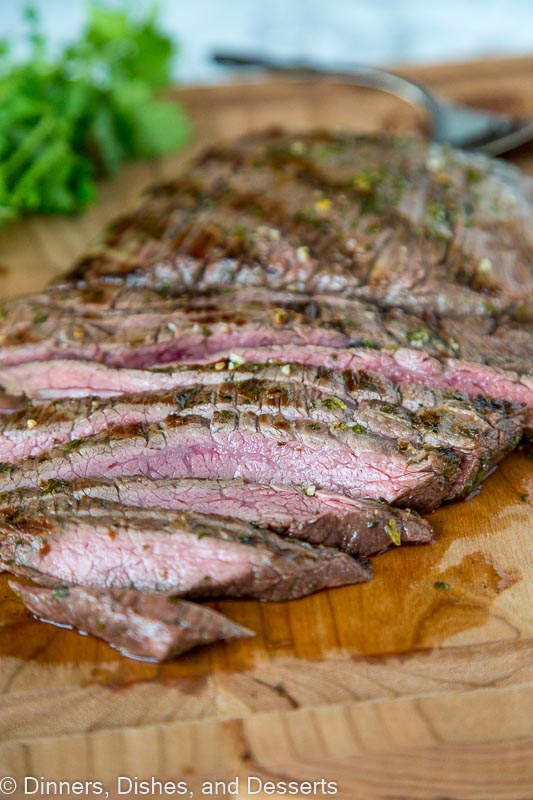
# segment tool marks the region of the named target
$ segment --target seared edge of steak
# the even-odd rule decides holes
[[[482,475],[521,439],[523,421],[522,409],[503,402],[485,400],[472,403],[457,394],[429,392],[407,385],[402,388],[412,408],[401,405],[402,393],[376,375],[366,372],[352,374],[286,364],[289,374],[280,374],[281,380],[271,382],[257,367],[243,374],[257,376],[251,380],[237,380],[239,373],[225,375],[233,379],[209,385],[219,372],[206,369],[207,385],[195,385],[164,393],[146,393],[104,400],[88,399],[67,400],[29,408],[10,417],[0,428],[0,461],[13,462],[22,458],[38,456],[55,446],[100,433],[114,427],[158,422],[175,413],[200,415],[210,419],[217,412],[238,414],[245,410],[258,414],[270,414],[288,420],[308,419],[330,425],[351,425],[359,431],[395,441],[398,447],[448,448],[461,454],[461,468],[448,493],[449,498],[471,490]],[[193,373],[200,380],[203,376],[201,369]],[[265,373],[276,372],[275,368],[266,367]]]
[[[257,363],[238,370],[224,370],[205,367],[177,370],[175,390],[144,392],[102,399],[94,397],[66,398],[46,403],[28,403],[24,409],[0,422],[0,460],[13,462],[21,458],[38,455],[46,450],[74,439],[83,438],[108,429],[113,425],[144,424],[161,421],[173,413],[196,413],[209,416],[216,410],[232,410],[245,407],[257,413],[281,413],[289,419],[310,418],[332,423],[342,418],[348,402],[354,414],[358,402],[368,399],[394,402],[397,394],[391,385],[377,375],[369,376],[365,373],[343,373],[298,365],[276,367]]]
[[[295,363],[329,369],[355,372],[363,370],[378,374],[395,384],[399,382],[408,382],[436,388],[446,388],[463,393],[473,401],[480,395],[506,402],[526,405],[526,425],[533,428],[533,376],[456,359],[439,359],[430,357],[426,353],[410,348],[387,349],[337,348],[333,350],[326,347],[290,345],[285,347],[267,346],[252,348],[238,348],[232,351],[222,350],[200,359],[183,359],[181,364],[213,364],[229,362],[236,359],[253,363]]]
[[[364,371],[380,374],[387,380],[395,383],[403,381],[460,391],[473,400],[479,395],[525,404],[528,408],[528,426],[533,427],[533,378],[515,371],[457,359],[440,359],[413,348],[384,349],[362,348],[336,348],[295,345],[281,347],[269,345],[216,351],[202,358],[184,358],[182,364],[170,364],[163,368],[154,363],[153,369],[133,369],[107,366],[98,362],[62,359],[38,362],[33,361],[11,366],[0,366],[0,384],[12,395],[26,394],[37,399],[89,396],[109,396],[146,391],[167,391],[191,382],[218,382],[218,378],[208,378],[219,370],[224,374],[234,372],[236,358],[241,375],[251,374],[253,367],[240,367],[241,363],[270,362],[280,370],[292,363],[323,368],[328,371],[345,371],[354,374]],[[199,377],[198,359],[201,367],[211,370]],[[19,408],[24,408],[23,399],[17,398]]]
[[[354,499],[308,487],[302,491],[296,487],[277,485],[246,484],[242,480],[216,481],[189,479],[166,481],[132,477],[106,481],[76,481],[72,486],[72,494],[114,500],[126,505],[139,506],[153,505],[174,510],[185,507],[202,512],[218,509],[218,513],[244,520],[311,543],[337,548],[357,556],[371,556],[396,543],[424,543],[433,541],[433,532],[429,523],[413,511],[393,508],[385,503],[364,498]]]
[[[382,349],[412,348],[438,359],[453,358],[507,369],[526,374],[530,373],[533,352],[531,324],[507,318],[477,317],[465,320],[417,316],[399,309],[384,310],[374,303],[319,295],[296,295],[290,292],[230,291],[226,293],[181,296],[152,311],[141,304],[138,308],[118,309],[104,307],[98,315],[75,305],[65,308],[46,303],[46,296],[21,298],[6,304],[0,326],[2,340],[0,363],[6,365],[53,358],[88,359],[117,366],[138,368],[180,360],[199,360],[219,350],[247,347],[292,345]],[[37,327],[33,324],[36,313],[47,318]]]

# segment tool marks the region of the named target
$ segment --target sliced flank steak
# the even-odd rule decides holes
[[[73,628],[101,639],[115,647],[124,655],[155,661],[169,660],[193,648],[218,641],[254,636],[253,632],[233,622],[206,606],[176,598],[132,590],[99,590],[76,586],[42,587],[9,581],[9,586],[21,599],[30,612],[43,621]]]
[[[13,365],[38,358],[88,358],[119,365],[144,366],[180,359],[191,362],[240,347],[304,347],[346,347],[364,361],[364,346],[378,362],[385,348],[399,348],[415,372],[400,379],[417,381],[416,356],[426,362],[422,381],[434,374],[452,388],[533,405],[531,312],[533,247],[531,231],[533,182],[507,164],[401,138],[316,132],[296,137],[273,130],[218,147],[200,157],[185,176],[148,192],[131,214],[111,224],[100,245],[84,256],[75,268],[44,293],[9,303],[2,309],[0,363]]]
[[[41,456],[53,447],[135,424],[148,425],[162,421],[175,414],[200,416],[211,420],[216,413],[239,416],[243,411],[293,422],[308,420],[334,429],[343,426],[358,433],[394,441],[398,449],[421,448],[449,449],[460,456],[460,468],[448,494],[450,498],[469,490],[497,461],[518,443],[522,435],[523,413],[520,407],[494,401],[472,403],[452,395],[449,401],[442,391],[438,401],[414,410],[401,405],[401,392],[397,391],[398,403],[391,399],[394,388],[370,373],[360,373],[354,376],[333,372],[331,384],[323,391],[320,382],[314,383],[318,370],[293,366],[283,381],[265,381],[260,370],[256,370],[257,379],[224,381],[217,385],[195,385],[164,393],[146,393],[102,400],[84,398],[34,406],[9,418],[0,429],[0,461],[12,463],[24,458]],[[417,391],[407,387],[412,403]],[[220,373],[208,371],[210,381]],[[419,404],[425,402],[427,392],[423,394]]]
[[[59,501],[53,514],[49,514],[49,504],[29,497],[14,505],[11,511],[5,505],[0,520],[0,562],[7,571],[33,578],[38,574],[40,583],[55,582],[102,588],[130,589],[174,595],[200,597],[224,596],[276,600],[297,598],[321,589],[369,580],[372,572],[368,564],[336,550],[287,539],[244,522],[212,514],[133,508],[94,499],[79,505],[74,513],[68,506],[64,512]]]
[[[35,456],[55,445],[103,431],[114,425],[160,421],[178,410],[185,413],[194,408],[196,413],[212,413],[216,406],[221,410],[242,406],[259,413],[281,413],[289,419],[310,418],[332,422],[347,414],[347,403],[354,409],[362,401],[372,399],[381,402],[397,402],[398,393],[390,383],[376,375],[369,376],[367,372],[347,373],[298,365],[271,366],[266,364],[257,364],[228,369],[221,363],[214,368],[207,366],[196,368],[181,367],[171,374],[153,373],[155,389],[102,399],[94,395],[74,399],[65,397],[48,402],[27,402],[23,409],[0,422],[0,461],[13,461],[29,456]],[[174,392],[161,387],[172,383],[176,386]]]
[[[139,476],[127,478],[75,480],[71,482],[52,481],[36,490],[21,490],[0,496],[0,514],[12,515],[18,509],[24,509],[28,501],[38,505],[43,514],[69,511],[74,514],[84,512],[93,500],[115,503],[138,508],[177,511],[192,511],[204,514],[215,514],[235,519],[316,545],[332,547],[357,556],[371,556],[393,545],[431,542],[433,537],[431,526],[414,511],[392,508],[383,502],[366,499],[355,500],[311,487],[305,489],[284,485],[248,484],[241,480],[164,479],[152,480]]]
[[[250,633],[206,608],[173,597],[249,597],[265,601],[296,598],[324,588],[368,581],[373,575],[366,557],[403,543],[431,541],[431,526],[417,515],[469,494],[533,426],[533,182],[508,164],[398,137],[313,132],[295,136],[273,129],[204,151],[183,176],[147,191],[133,211],[110,224],[99,243],[45,291],[5,303],[0,310],[0,568],[41,585],[12,584],[36,616],[96,634],[129,654],[162,661],[201,643]]]
[[[255,363],[272,361],[284,365],[292,363],[351,372],[367,371],[380,374],[393,383],[403,381],[451,389],[466,393],[472,400],[481,395],[526,405],[529,410],[529,425],[533,424],[533,378],[530,374],[487,364],[479,348],[477,361],[430,355],[422,349],[396,346],[375,348],[369,340],[366,346],[327,346],[296,343],[268,344],[268,335],[263,331],[260,346],[231,346],[212,352],[180,353],[181,364],[172,363],[162,367],[156,362],[148,364],[151,369],[114,368],[110,366],[76,358],[24,363],[0,366],[0,384],[9,395],[25,394],[37,398],[96,395],[103,396],[142,391],[163,391],[197,381],[190,371],[197,365],[211,365],[214,370],[223,372],[245,362]],[[520,369],[533,362],[526,345],[519,339],[514,344],[515,355],[506,356],[501,353],[493,358],[500,364],[520,361]],[[206,374],[199,382],[219,382],[222,376],[210,379]],[[490,347],[491,337],[479,335],[478,340],[485,340],[484,347]],[[14,398],[18,406],[23,407],[21,399]],[[37,354],[29,349],[28,353],[34,359]],[[191,370],[184,369],[184,365],[189,365]]]
[[[366,371],[380,374],[393,383],[406,382],[439,388],[446,388],[463,393],[473,401],[480,396],[525,405],[527,412],[527,426],[533,428],[533,376],[457,359],[435,359],[420,351],[406,348],[373,350],[374,349],[338,348],[333,350],[325,347],[291,346],[283,347],[274,346],[255,348],[235,348],[232,352],[222,351],[211,354],[203,359],[182,359],[183,363],[198,363],[213,364],[235,361],[253,362],[298,363],[304,365],[321,366],[329,369],[345,371]]]
[[[306,420],[291,421],[281,415],[255,414],[250,411],[215,410],[211,417],[177,413],[158,423],[112,428],[101,434],[69,442],[38,457],[24,460],[14,465],[3,464],[0,473],[0,492],[27,487],[37,487],[45,481],[98,477],[110,478],[140,474],[150,478],[180,478],[191,477],[226,480],[241,477],[247,482],[308,485],[356,498],[384,499],[388,503],[423,511],[434,509],[444,500],[454,497],[456,481],[461,475],[462,460],[460,454],[449,449],[427,448],[366,433],[358,424],[336,423],[332,425]]]
[[[198,298],[187,296],[176,299],[174,312],[157,313],[108,310],[100,316],[82,317],[76,309],[66,311],[56,307],[40,324],[24,322],[23,301],[15,304],[0,323],[3,343],[0,349],[0,383],[9,394],[24,393],[32,397],[89,393],[107,395],[137,387],[170,388],[182,379],[173,369],[173,361],[187,364],[216,363],[235,355],[248,361],[279,360],[379,372],[389,379],[433,384],[467,392],[472,399],[480,393],[498,399],[524,403],[533,409],[533,339],[530,326],[507,319],[476,318],[471,320],[421,319],[396,308],[384,311],[372,304],[333,298],[300,297],[284,293],[273,298],[271,293],[251,300],[227,294]],[[144,368],[166,366],[170,372],[155,378],[143,374]],[[122,371],[112,372],[110,366],[122,367]]]
[[[205,363],[200,365],[175,363],[151,369],[132,369],[106,366],[97,362],[61,359],[39,362],[30,362],[18,365],[0,368],[0,386],[20,399],[17,408],[12,408],[10,414],[17,410],[24,410],[30,398],[40,403],[48,400],[84,397],[108,397],[146,392],[167,392],[173,389],[196,384],[215,385],[228,381],[240,382],[256,378],[264,381],[300,383],[314,386],[333,395],[339,395],[366,391],[367,396],[382,400],[395,400],[398,393],[390,381],[374,372],[371,382],[379,387],[378,391],[368,388],[366,364],[369,359],[362,358],[362,370],[347,370],[344,374],[336,369],[302,365],[268,359],[262,363],[247,363],[236,354],[234,361],[231,356],[218,361]],[[265,348],[264,352],[268,356],[271,348]]]
[[[187,174],[147,192],[133,211],[110,224],[99,245],[81,257],[70,273],[56,282],[66,288],[84,286],[98,304],[97,290],[106,282],[120,287],[124,295],[140,286],[169,295],[229,286],[253,286],[360,297],[367,295],[385,305],[462,317],[514,311],[523,314],[530,309],[532,293],[532,251],[533,181],[511,165],[472,153],[464,154],[442,146],[392,136],[323,132],[292,134],[273,129],[229,142],[200,155]]]
[[[79,307],[41,306],[31,296],[10,302],[4,306],[0,329],[2,340],[0,363],[10,365],[37,359],[63,358],[92,360],[116,366],[144,367],[156,362],[163,364],[184,358],[201,357],[224,348],[251,347],[286,344],[337,347],[396,347],[422,344],[430,355],[455,355],[454,347],[440,337],[437,324],[432,326],[401,310],[382,311],[376,304],[323,296],[297,296],[289,292],[277,293],[255,290],[252,294],[233,292],[203,295],[183,295],[173,300],[166,308],[153,310],[141,307],[134,310],[106,308],[99,313],[84,313]]]
[[[375,303],[320,294],[306,295],[257,289],[239,291],[229,289],[223,292],[195,295],[185,294],[152,308],[144,306],[121,309],[110,306],[95,312],[74,304],[58,305],[45,295],[24,297],[5,304],[0,322],[0,364],[10,365],[46,358],[89,359],[116,366],[145,367],[152,363],[167,363],[184,358],[202,357],[222,349],[290,344],[303,346],[320,345],[333,347],[408,348],[419,349],[433,357],[463,359],[525,372],[530,371],[533,354],[532,325],[525,320],[486,316],[466,320],[419,315],[399,309],[383,309]]]
[[[171,364],[162,369],[132,369],[111,367],[90,361],[68,360],[55,360],[0,367],[0,384],[12,397],[10,413],[27,408],[23,393],[38,400],[79,397],[105,397],[147,391],[165,391],[193,383],[217,383],[229,373],[240,374],[246,379],[248,370],[251,378],[256,362],[268,362],[284,376],[291,364],[323,368],[327,374],[338,371],[354,375],[367,372],[382,376],[389,383],[407,382],[426,387],[447,388],[475,401],[480,396],[524,405],[526,410],[526,428],[533,431],[533,377],[458,359],[436,359],[416,350],[400,348],[396,350],[348,349],[291,346],[250,348],[214,353],[204,359],[200,378],[194,358],[187,364]]]

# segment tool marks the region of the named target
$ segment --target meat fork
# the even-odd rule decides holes
[[[533,140],[533,120],[521,120],[502,114],[489,112],[449,101],[430,91],[420,84],[385,70],[365,65],[337,64],[322,65],[304,60],[280,61],[265,55],[251,55],[228,52],[216,52],[211,56],[215,63],[242,68],[256,67],[274,73],[299,77],[331,78],[362,87],[378,89],[402,99],[414,107],[425,110],[430,122],[430,136],[433,141],[469,150],[475,150],[494,156],[503,154]]]

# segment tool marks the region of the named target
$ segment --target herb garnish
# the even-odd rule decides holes
[[[384,528],[389,537],[394,545],[399,546],[401,545],[401,534],[398,528],[396,521],[394,519],[390,519],[385,522]]]
[[[175,45],[158,27],[154,10],[143,16],[121,9],[111,9],[93,1],[88,10],[88,23],[80,38],[54,57],[49,51],[35,8],[27,5],[25,12],[30,54],[24,61],[16,57],[6,41],[0,43],[0,223],[27,213],[78,213],[96,199],[96,178],[114,174],[127,159],[159,156],[181,145],[187,137],[188,125],[184,112],[177,104],[156,97],[155,92],[170,85]]]

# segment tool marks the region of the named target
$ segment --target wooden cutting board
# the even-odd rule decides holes
[[[0,775],[112,781],[117,774],[187,779],[192,792],[206,776],[241,778],[240,791],[225,796],[272,797],[263,791],[250,796],[243,782],[247,774],[272,779],[325,779],[338,782],[337,798],[508,798],[533,798],[533,465],[522,452],[508,458],[474,499],[441,509],[431,517],[438,537],[435,546],[395,549],[374,560],[375,578],[371,584],[328,591],[292,603],[220,602],[215,607],[256,631],[256,639],[208,647],[165,666],[127,660],[98,641],[33,621],[0,576]],[[379,93],[328,83],[279,82],[178,91],[195,121],[195,146],[275,123],[296,128],[328,126],[367,130],[413,131],[424,122],[400,102]],[[38,289],[69,264],[108,220],[126,207],[146,184],[177,172],[186,154],[159,163],[134,165],[101,188],[100,204],[80,219],[31,219],[5,229],[0,236],[0,297]],[[533,116],[533,58],[405,70],[407,74],[461,101]],[[533,145],[512,158],[533,175]]]

